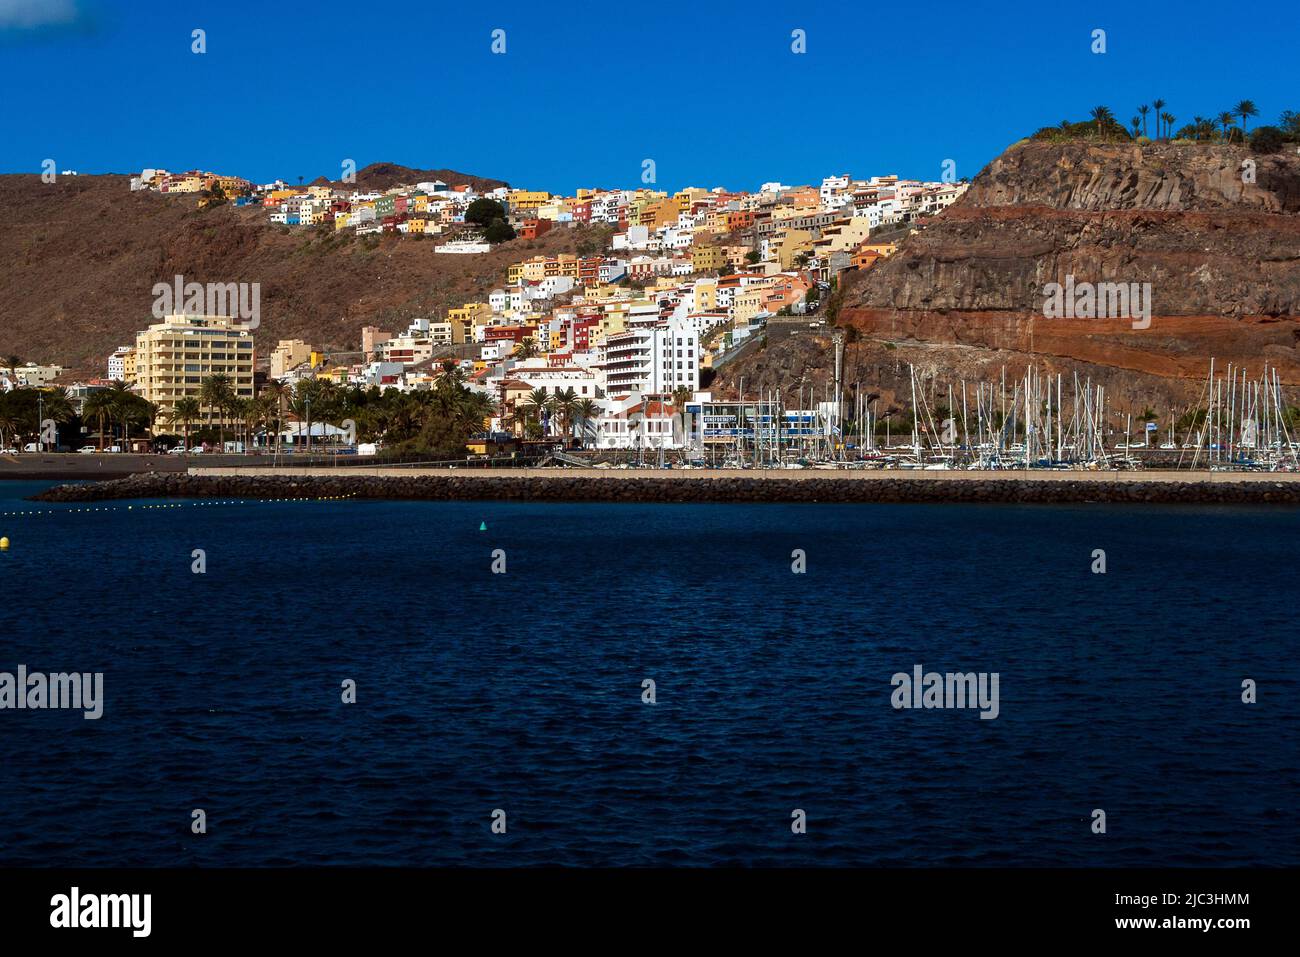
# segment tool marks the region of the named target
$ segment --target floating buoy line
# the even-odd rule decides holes
[[[339,501],[356,498],[354,493],[334,496],[279,497],[268,498],[226,500],[222,499],[175,503],[132,504],[123,506],[94,506],[67,508],[16,510],[0,512],[1,517],[23,517],[106,512],[163,510],[182,509],[188,507],[211,507],[279,503],[289,503]]]

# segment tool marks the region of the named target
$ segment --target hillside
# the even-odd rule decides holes
[[[908,362],[940,381],[997,379],[1004,364],[1012,376],[1029,364],[1069,377],[1076,370],[1134,405],[1184,403],[1203,383],[1211,356],[1259,375],[1266,360],[1289,385],[1300,385],[1300,156],[1253,154],[1244,147],[1193,145],[1124,145],[1026,143],[1010,148],[980,173],[965,196],[932,224],[909,237],[894,256],[845,284],[837,321],[850,332],[845,380],[861,377],[898,399],[908,387]],[[1044,285],[1071,276],[1086,282],[1152,283],[1151,327],[1136,330],[1128,320],[1043,318]],[[725,388],[742,376],[761,388],[783,376],[822,378],[830,372],[829,342],[795,336],[747,359],[720,377]],[[1255,183],[1243,183],[1240,168],[1247,158],[1256,162]]]
[[[441,181],[451,186],[470,185],[478,192],[485,192],[499,187],[508,186],[506,182],[444,169],[417,169],[391,163],[381,162],[371,164],[356,171],[355,183],[345,183],[340,180],[331,181],[322,176],[314,180],[314,185],[329,185],[342,189],[367,189],[384,190],[395,186],[427,182]]]
[[[126,175],[63,177],[49,185],[34,175],[0,175],[0,214],[6,226],[0,233],[0,355],[60,363],[84,374],[103,374],[104,360],[116,346],[133,342],[135,333],[152,321],[153,285],[180,275],[197,282],[260,282],[262,322],[257,334],[259,354],[265,355],[278,338],[300,337],[332,349],[357,348],[362,326],[373,324],[394,330],[412,316],[434,314],[502,286],[510,263],[534,255],[576,251],[579,242],[597,242],[597,229],[556,229],[534,241],[514,240],[481,255],[435,255],[435,239],[363,237],[270,225],[263,209],[222,206],[205,211],[195,210],[195,198],[130,191]]]

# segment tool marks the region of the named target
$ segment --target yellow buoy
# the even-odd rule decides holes
[[[6,537],[0,537],[0,550],[7,550],[10,545],[10,540]]]

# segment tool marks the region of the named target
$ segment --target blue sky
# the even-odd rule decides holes
[[[659,189],[695,185],[753,189],[769,179],[798,184],[841,172],[938,179],[945,159],[954,159],[958,176],[972,176],[1010,142],[1041,127],[1108,104],[1122,123],[1157,96],[1183,122],[1253,98],[1265,123],[1300,104],[1294,73],[1299,29],[1292,5],[1266,0],[1235,8],[1209,3],[932,3],[898,6],[796,2],[513,3],[445,4],[397,0],[371,5],[336,0],[199,3],[96,0],[0,0],[1,172],[39,172],[44,158],[84,173],[199,167],[259,180],[338,177],[344,159],[452,169],[505,179],[514,185],[568,192],[579,186],[638,187],[644,158],[654,159]],[[191,31],[206,30],[207,53],[191,53]],[[492,30],[506,30],[506,54],[491,53]],[[1091,53],[1091,33],[1106,30],[1107,53]],[[793,54],[791,33],[805,30],[807,53]]]

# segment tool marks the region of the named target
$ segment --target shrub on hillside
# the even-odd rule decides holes
[[[1250,132],[1249,143],[1253,152],[1264,154],[1281,152],[1285,141],[1283,131],[1273,126],[1261,126]]]
[[[516,234],[513,228],[502,218],[498,218],[490,222],[484,232],[485,239],[490,243],[495,244],[507,241],[515,238]]]

